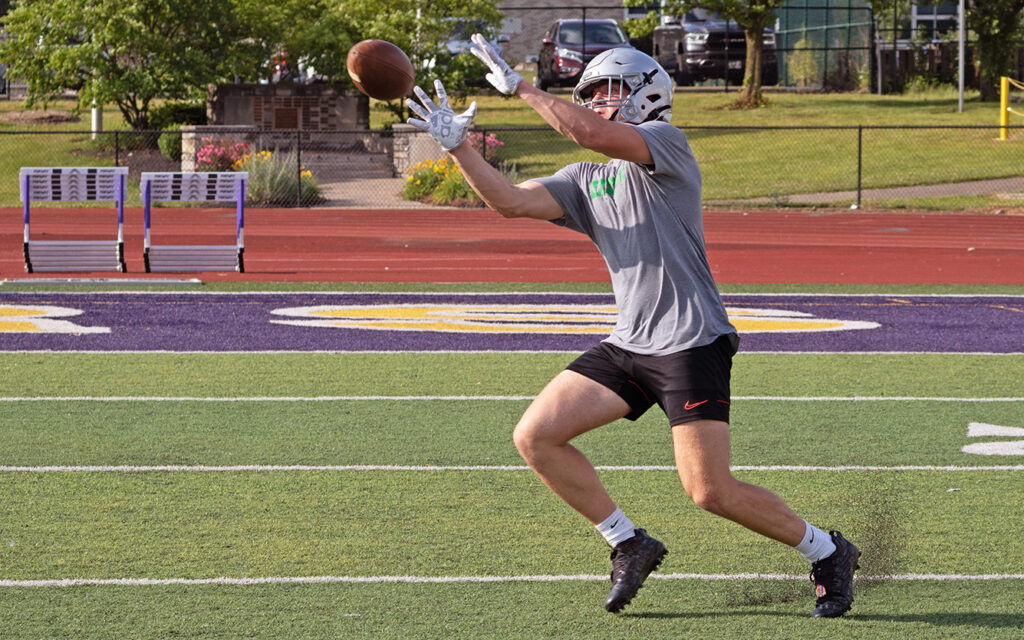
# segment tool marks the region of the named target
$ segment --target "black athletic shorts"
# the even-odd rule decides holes
[[[729,422],[731,358],[737,351],[739,339],[736,334],[724,334],[711,344],[662,356],[636,354],[603,342],[587,351],[570,364],[567,369],[585,376],[609,388],[623,398],[632,409],[626,418],[636,420],[655,403],[662,408],[672,426],[696,420],[707,419]]]

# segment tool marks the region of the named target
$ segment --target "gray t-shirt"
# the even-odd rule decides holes
[[[712,343],[720,335],[737,332],[729,321],[706,258],[703,233],[700,171],[683,132],[668,123],[660,121],[641,124],[637,128],[647,144],[654,161],[651,167],[617,159],[605,164],[584,162],[571,165],[548,177],[535,180],[544,185],[567,214],[554,222],[587,235],[596,243],[609,268],[618,311],[618,323],[606,341],[638,354],[663,355]]]

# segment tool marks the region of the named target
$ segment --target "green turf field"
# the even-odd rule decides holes
[[[559,502],[521,462],[511,442],[511,430],[531,395],[574,356],[564,353],[73,354],[0,352],[0,623],[0,638],[677,638],[1020,638],[1024,632],[1024,547],[1019,534],[1024,493],[1024,458],[962,453],[968,443],[1008,438],[968,438],[970,422],[1023,427],[1024,355],[740,354],[734,368],[733,461],[738,477],[779,492],[799,514],[826,528],[839,528],[865,552],[854,610],[841,620],[809,620],[813,597],[807,564],[793,551],[699,510],[688,501],[672,469],[671,437],[659,411],[589,433],[579,440],[627,515],[666,542],[671,553],[631,606],[617,617],[603,612],[609,551],[588,523]],[[65,579],[102,581],[68,587],[45,582]]]

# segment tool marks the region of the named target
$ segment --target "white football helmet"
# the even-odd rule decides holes
[[[673,83],[671,78],[658,62],[648,55],[636,49],[623,47],[610,49],[599,54],[586,66],[572,95],[573,102],[591,109],[609,106],[618,107],[615,120],[636,124],[659,119],[670,122],[673,93]],[[610,89],[613,81],[620,81],[619,97],[595,102],[591,98],[597,87],[603,84]],[[629,87],[629,94],[623,98],[620,90],[623,85]]]

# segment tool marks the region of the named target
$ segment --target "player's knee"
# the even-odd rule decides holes
[[[688,494],[698,507],[715,515],[724,516],[730,513],[731,493],[726,485],[708,482],[701,482],[686,488]]]
[[[544,435],[545,431],[542,424],[528,418],[524,417],[517,425],[513,433],[513,441],[522,458],[528,462],[539,458],[547,448],[555,445]]]
[[[537,429],[535,424],[524,419],[519,422],[513,432],[513,441],[522,458],[528,461],[532,459],[535,455],[538,445]]]

